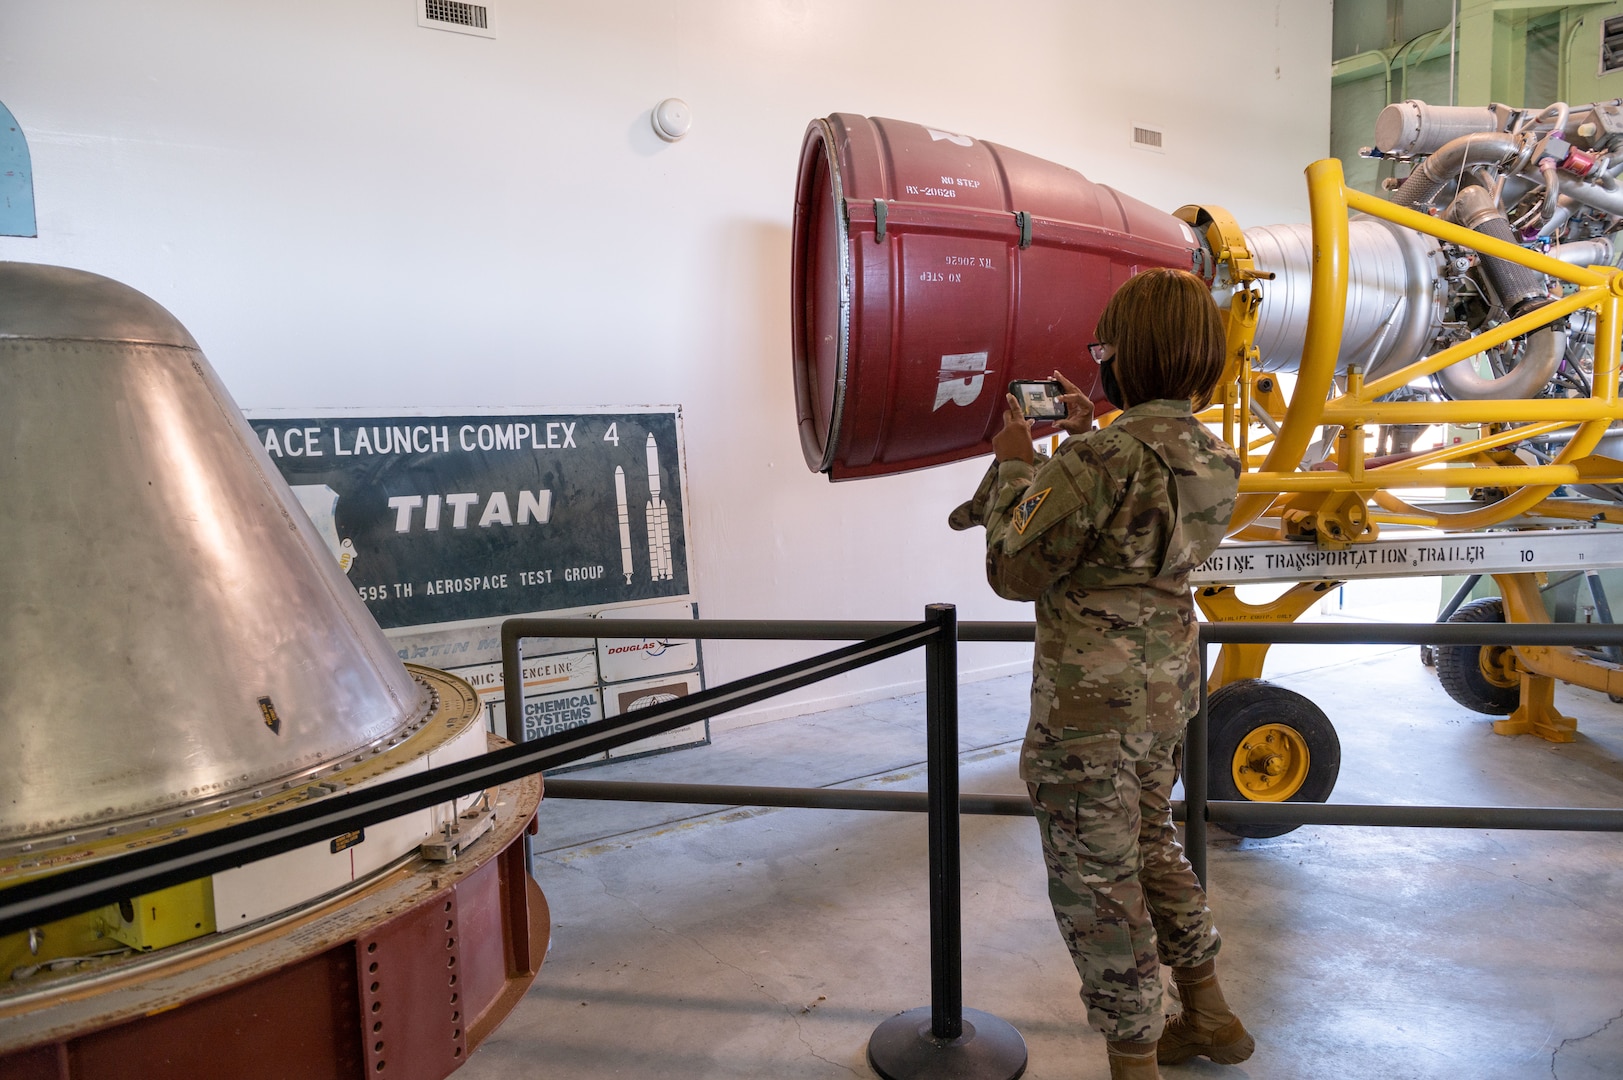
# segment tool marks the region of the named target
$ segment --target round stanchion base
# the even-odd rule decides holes
[[[898,1014],[879,1024],[868,1043],[868,1061],[883,1080],[1015,1080],[1023,1074],[1027,1063],[1027,1048],[1022,1036],[1010,1023],[990,1014],[969,1008],[962,1009],[962,1034],[954,1039],[935,1038],[932,1028],[932,1007],[926,1006]]]

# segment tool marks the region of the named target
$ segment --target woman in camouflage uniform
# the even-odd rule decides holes
[[[1118,289],[1099,320],[1094,350],[1108,398],[1122,411],[1112,424],[1093,431],[1091,402],[1058,373],[1072,415],[1060,425],[1071,434],[1049,461],[1035,462],[1030,427],[1013,399],[993,446],[996,459],[979,516],[987,531],[986,575],[999,596],[1036,602],[1036,644],[1031,715],[1019,768],[1035,803],[1056,919],[1081,976],[1089,1021],[1105,1035],[1115,1080],[1156,1080],[1158,1062],[1175,1063],[1201,1054],[1224,1064],[1249,1058],[1254,1041],[1225,1003],[1213,970],[1220,943],[1205,896],[1176,836],[1169,806],[1186,721],[1198,708],[1197,623],[1187,576],[1221,541],[1233,509],[1240,465],[1235,453],[1191,414],[1208,403],[1222,373],[1224,328],[1206,285],[1188,272],[1156,269],[1140,273]],[[1172,967],[1185,1010],[1168,1024],[1163,1015],[1162,961]]]

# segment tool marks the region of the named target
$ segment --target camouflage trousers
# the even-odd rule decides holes
[[[1170,796],[1183,746],[1181,733],[1101,734],[1067,742],[1075,768],[1073,782],[1029,784],[1041,833],[1051,900],[1058,926],[1079,971],[1089,1023],[1109,1040],[1152,1041],[1160,1037],[1165,1021],[1160,962],[1179,968],[1196,966],[1216,956],[1220,943],[1203,889],[1183,853],[1171,819]]]

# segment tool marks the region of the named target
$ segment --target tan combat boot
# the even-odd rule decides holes
[[[1111,1080],[1163,1080],[1157,1065],[1157,1044],[1153,1042],[1112,1042],[1106,1042]]]
[[[1215,975],[1215,961],[1209,961],[1195,968],[1174,969],[1174,976],[1183,1006],[1182,1014],[1168,1021],[1158,1044],[1159,1061],[1176,1065],[1197,1056],[1205,1056],[1217,1064],[1234,1064],[1245,1061],[1252,1055],[1256,1043],[1226,1002]]]

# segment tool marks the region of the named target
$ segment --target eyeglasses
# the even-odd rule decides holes
[[[1093,342],[1088,345],[1089,353],[1095,362],[1101,364],[1113,358],[1114,352],[1113,346],[1105,343]]]

